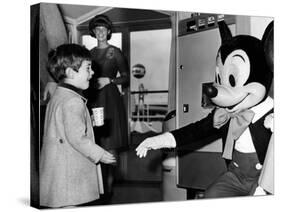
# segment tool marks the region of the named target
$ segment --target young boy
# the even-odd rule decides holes
[[[89,202],[99,198],[100,193],[103,193],[102,179],[100,166],[96,164],[100,162],[108,164],[116,162],[114,156],[96,144],[94,136],[92,122],[88,111],[86,105],[87,100],[83,97],[82,91],[88,88],[90,80],[94,72],[91,69],[91,56],[89,51],[84,47],[74,44],[65,44],[60,46],[49,54],[49,71],[59,82],[57,89],[48,104],[45,118],[43,142],[40,159],[40,205],[48,207],[60,207],[77,205]]]

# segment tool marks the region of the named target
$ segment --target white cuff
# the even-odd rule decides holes
[[[171,133],[167,132],[166,131],[163,135],[163,138],[165,145],[166,146],[170,148],[175,148],[176,146],[176,142],[174,137]]]

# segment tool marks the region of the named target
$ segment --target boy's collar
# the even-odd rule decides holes
[[[58,84],[58,86],[69,89],[73,91],[79,95],[81,96],[84,101],[88,101],[87,100],[84,95],[83,92],[83,90],[76,87],[70,84],[63,82],[62,82]]]

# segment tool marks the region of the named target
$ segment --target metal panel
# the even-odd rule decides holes
[[[177,127],[181,127],[199,120],[205,117],[210,112],[211,108],[204,108],[201,106],[202,96],[202,83],[214,82],[216,62],[216,55],[221,43],[218,27],[214,27],[209,29],[205,29],[200,31],[186,34],[178,37],[178,60],[177,107]],[[182,187],[200,189],[204,189],[218,176],[225,170],[224,160],[221,158],[220,153],[222,150],[222,143],[220,139],[195,151],[189,150],[182,151],[178,156],[177,167],[177,182],[178,186]],[[233,34],[235,34],[235,24],[231,24],[230,28]],[[209,175],[210,167],[212,171],[212,175]],[[192,164],[196,163],[196,169]]]
[[[202,91],[202,84],[208,82],[214,81],[216,56],[220,43],[219,31],[216,27],[215,29],[208,30],[179,37],[179,67],[183,67],[178,72],[179,76],[178,89],[179,95],[177,108],[178,118],[178,127],[180,127],[199,120],[206,116],[210,111],[210,109],[201,107]],[[209,144],[198,151],[209,151],[220,152],[222,148],[221,142],[220,141]],[[232,31],[236,30],[234,24],[230,26]],[[184,112],[184,111],[188,104],[188,112]]]

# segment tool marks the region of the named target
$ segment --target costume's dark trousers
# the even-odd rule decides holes
[[[205,198],[231,197],[240,196],[247,196],[253,194],[257,186],[258,180],[261,170],[261,166],[257,157],[257,153],[242,153],[235,150],[234,151],[232,156],[232,160],[228,167],[228,171],[219,177],[205,192]]]

